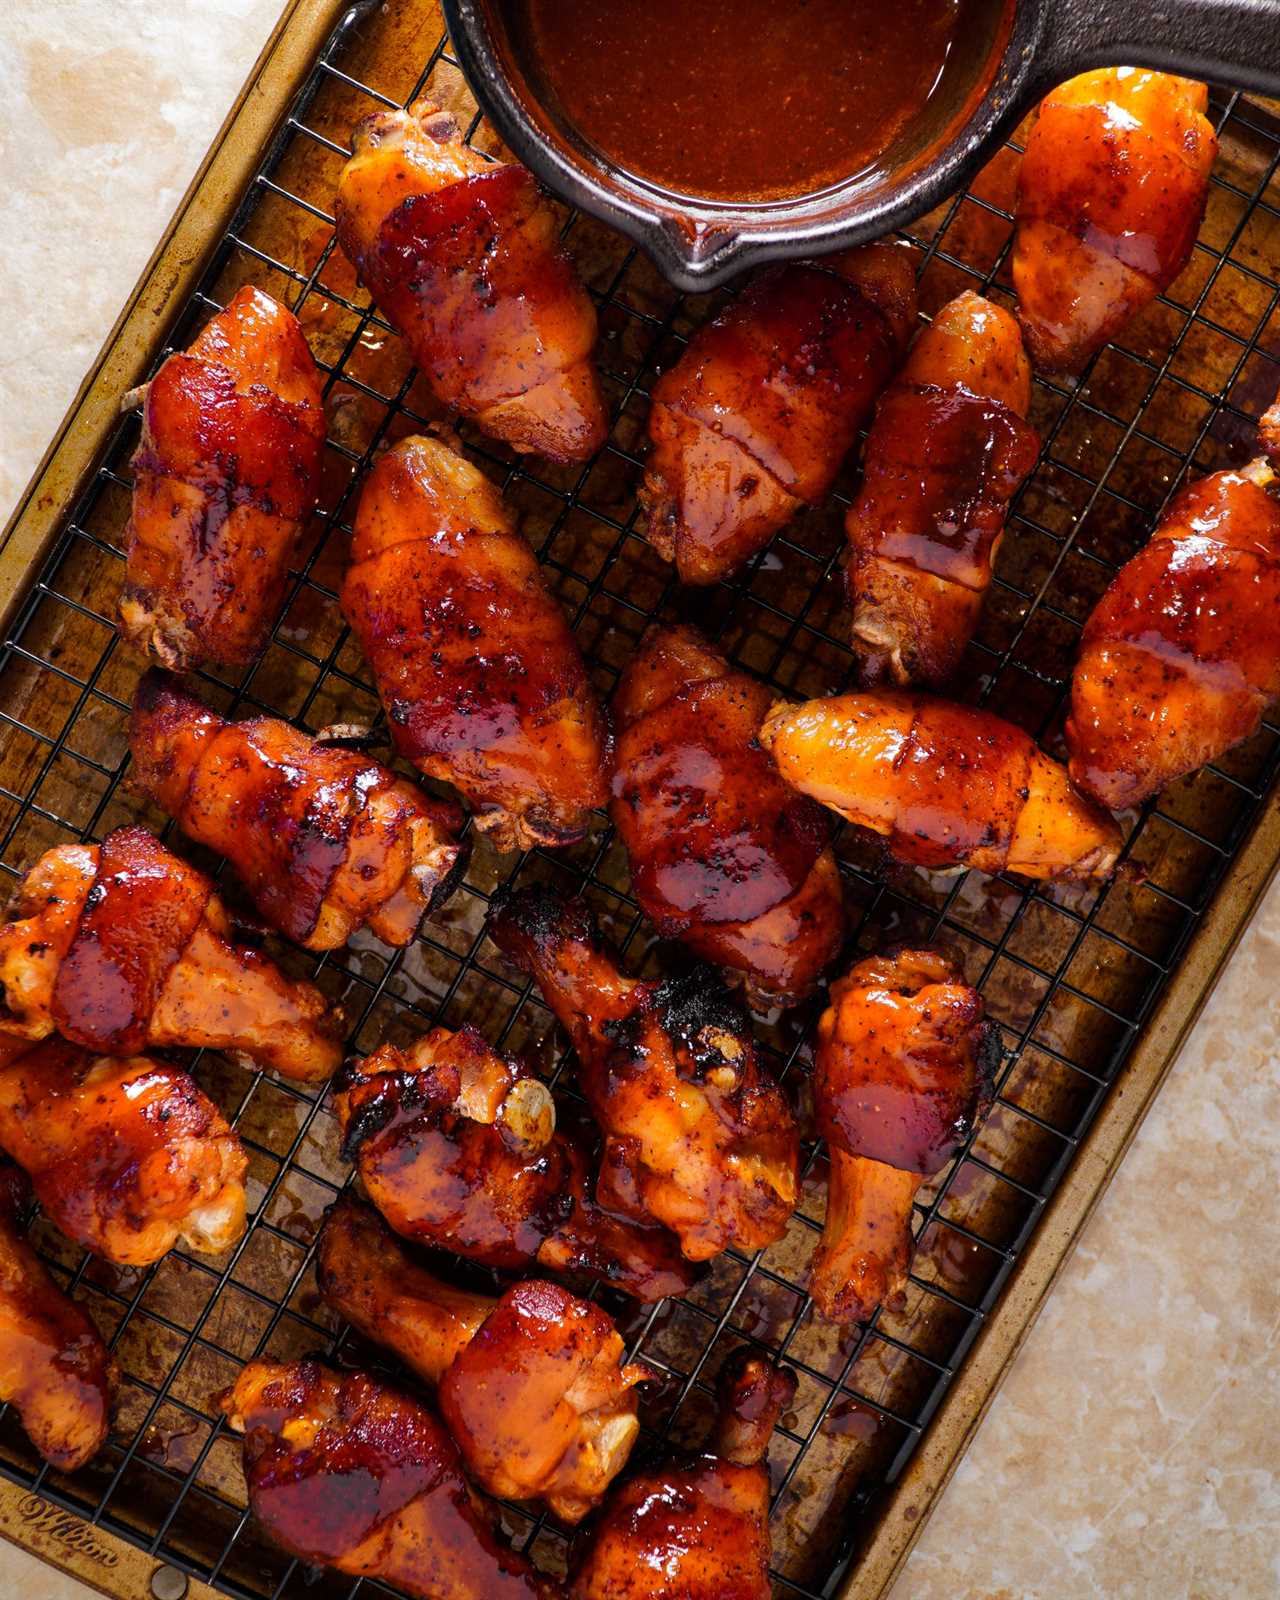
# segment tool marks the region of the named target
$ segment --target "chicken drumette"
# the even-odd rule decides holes
[[[328,1566],[349,1574],[379,1578],[418,1600],[551,1600],[557,1586],[540,1578],[523,1558],[501,1544],[463,1475],[458,1453],[436,1416],[422,1404],[359,1373],[341,1375],[315,1361],[280,1363],[263,1359],[249,1362],[221,1403],[232,1428],[244,1434],[244,1467],[251,1509],[270,1539],[308,1564]]]
[[[86,1311],[59,1288],[24,1237],[22,1225],[28,1197],[27,1183],[17,1167],[0,1161],[0,1400],[13,1405],[31,1442],[50,1465],[64,1472],[74,1471],[92,1458],[106,1441],[117,1368]]]
[[[517,163],[493,164],[465,145],[456,117],[422,100],[408,110],[378,110],[353,130],[353,154],[341,173],[335,207],[338,241],[386,317],[401,332],[437,398],[518,451],[532,451],[559,462],[586,460],[604,443],[608,423],[592,358],[597,332],[596,312],[558,238],[558,221],[530,173]]]
[[[696,333],[680,360],[655,385],[648,429],[652,446],[640,498],[649,515],[647,538],[687,584],[709,584],[728,576],[765,545],[803,506],[823,499],[909,339],[916,312],[914,265],[909,250],[878,243],[818,261],[791,264],[761,273],[722,315]]]
[[[862,491],[845,519],[849,551],[847,583],[853,615],[852,644],[860,658],[862,683],[941,683],[952,675],[976,626],[992,575],[1009,502],[1037,458],[1038,437],[1025,420],[1031,401],[1031,371],[1014,317],[968,290],[942,308],[916,340],[903,369],[882,398],[867,443]]]
[[[447,896],[465,866],[466,850],[454,837],[464,821],[458,808],[430,797],[382,765],[352,751],[310,737],[277,718],[260,717],[233,724],[207,708],[167,674],[152,671],[140,681],[129,726],[133,786],[172,815],[188,836],[225,856],[235,866],[263,917],[298,943],[316,951],[337,948],[364,925],[393,946],[410,943],[424,914]]]
[[[658,983],[626,977],[600,942],[589,910],[582,901],[567,902],[549,890],[521,890],[497,904],[488,931],[500,950],[521,970],[534,976],[577,1050],[579,1082],[605,1138],[604,1168],[598,1191],[604,1204],[674,1229],[689,1260],[706,1260],[730,1246],[752,1252],[780,1238],[797,1199],[798,1133],[788,1100],[760,1063],[746,1021],[709,968],[697,968]]]
[[[46,852],[22,880],[9,922],[0,925],[0,1033],[38,1041],[55,1032],[93,1052],[125,1056],[163,1045],[206,1047],[241,1054],[288,1077],[310,1082],[328,1077],[340,1062],[340,1020],[314,985],[287,979],[267,957],[232,942],[230,920],[209,879],[173,855],[142,827],[123,827],[109,834],[100,846],[63,845]]]
[[[188,350],[169,357],[146,389],[142,439],[133,461],[135,477],[120,618],[122,631],[134,647],[174,669],[213,664],[230,670],[246,666],[264,642],[277,610],[304,519],[315,506],[326,429],[320,376],[296,317],[263,291],[246,285],[205,327]]]
[[[615,1489],[570,1581],[570,1600],[655,1600],[659,1596],[682,1600],[769,1600],[772,1590],[770,1578],[769,1479],[765,1458],[773,1426],[795,1397],[796,1377],[744,1351],[731,1359],[721,1376],[721,1418],[711,1451],[688,1463],[634,1476]]]
[[[690,626],[651,629],[619,682],[613,705],[618,737],[611,815],[628,852],[633,887],[644,911],[663,935],[679,937],[704,959],[745,978],[748,997],[763,1006],[792,1003],[805,995],[838,951],[844,932],[842,893],[827,820],[815,803],[787,788],[755,737],[774,696],[764,684],[735,669]]]
[[[474,810],[475,825],[503,849],[570,843],[585,834],[591,809],[606,803],[609,747],[607,728],[568,622],[497,489],[464,458],[436,439],[411,436],[380,457],[367,479],[358,510],[341,604],[374,675],[398,752],[428,775],[454,784]]]
[[[1136,805],[1258,731],[1265,708],[1280,694],[1280,498],[1271,466],[1260,459],[1240,470],[1221,471],[1191,483],[1176,496],[1151,539],[1116,575],[1085,625],[1074,675],[1066,734],[1072,779],[1114,810]],[[1277,426],[1264,420],[1264,440],[1269,444]]]
[[[594,1196],[588,1144],[574,1131],[557,1129],[554,1101],[542,1081],[492,1049],[475,1030],[436,1028],[405,1050],[385,1044],[366,1058],[352,1058],[336,1084],[334,1099],[348,1157],[355,1161],[367,1193],[392,1226],[404,1236],[501,1269],[587,1270],[647,1302],[688,1291],[694,1275],[671,1232],[606,1210]]]
[[[562,1521],[578,1522],[600,1499],[627,1459],[638,1432],[634,1386],[652,1375],[642,1365],[622,1365],[623,1344],[606,1312],[555,1284],[536,1280],[519,1283],[497,1299],[456,1290],[414,1263],[394,1235],[370,1208],[345,1198],[331,1210],[319,1242],[318,1281],[325,1300],[364,1335],[391,1349],[430,1384],[437,1385],[440,1410],[472,1478],[492,1494],[522,1500],[543,1500]]]
[[[1218,141],[1206,115],[1208,92],[1203,83],[1141,68],[1119,67],[1086,72],[1059,86],[1043,103],[1027,143],[1019,176],[1012,271],[1024,336],[1038,370],[1074,373],[1181,272],[1190,257],[1204,211]]]
[[[0,1047],[0,1146],[28,1173],[41,1207],[68,1237],[106,1259],[127,1266],[155,1262],[180,1240],[196,1251],[216,1254],[234,1245],[244,1233],[246,1156],[235,1134],[187,1072],[157,1059],[96,1057],[58,1038],[31,1045],[8,1039]]]
[[[948,959],[932,950],[904,948],[862,960],[831,988],[831,1004],[820,1020],[814,1072],[814,1102],[818,1131],[827,1139],[830,1171],[826,1227],[813,1263],[811,1293],[822,1315],[834,1322],[865,1321],[881,1302],[898,1307],[913,1252],[912,1207],[918,1187],[948,1164],[989,1105],[1001,1050],[998,1027],[985,1019],[983,1000]]]

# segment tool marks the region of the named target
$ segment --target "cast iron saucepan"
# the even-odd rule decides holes
[[[1090,67],[1123,64],[1157,68],[1280,97],[1280,0],[991,0],[990,26],[957,43],[969,57],[948,73],[949,88],[882,158],[878,168],[818,196],[744,206],[667,196],[618,169],[555,120],[530,87],[495,0],[442,0],[456,54],[486,113],[514,153],[562,198],[611,224],[644,248],[674,285],[687,292],[705,291],[766,260],[827,252],[879,237],[921,215],[961,188],[981,164],[992,156],[1023,115],[1054,85]]]

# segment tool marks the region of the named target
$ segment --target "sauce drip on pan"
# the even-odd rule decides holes
[[[948,92],[953,51],[979,28],[994,42],[1000,8],[987,0],[751,0],[490,0],[533,89],[562,127],[593,145],[618,167],[674,195],[722,201],[764,201],[815,193],[869,169],[936,96]]]

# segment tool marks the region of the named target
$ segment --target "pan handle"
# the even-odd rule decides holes
[[[1123,64],[1153,67],[1272,96],[1280,96],[1280,4],[1275,0],[1038,0],[1045,20],[1036,66],[1040,87],[1046,89],[1089,67]]]

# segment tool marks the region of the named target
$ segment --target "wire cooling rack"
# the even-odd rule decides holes
[[[902,1469],[975,1338],[1269,790],[1277,769],[1277,727],[1269,722],[1254,739],[1126,821],[1132,873],[1107,886],[1066,887],[891,869],[850,829],[836,839],[859,948],[901,938],[935,938],[955,954],[1002,1026],[1006,1051],[995,1108],[959,1159],[920,1194],[917,1254],[904,1310],[852,1331],[816,1322],[803,1285],[825,1205],[822,1148],[807,1144],[803,1204],[785,1239],[753,1259],[728,1253],[685,1301],[638,1309],[603,1284],[590,1286],[661,1380],[645,1400],[646,1449],[701,1442],[719,1363],[744,1342],[783,1357],[799,1372],[799,1395],[771,1443],[777,1595],[818,1598],[842,1583],[882,1490]],[[0,1414],[0,1473],[243,1600],[384,1593],[380,1584],[309,1573],[261,1539],[246,1511],[238,1450],[214,1402],[246,1358],[315,1351],[383,1369],[386,1360],[338,1326],[315,1293],[312,1246],[325,1208],[350,1179],[325,1099],[206,1054],[193,1069],[236,1126],[250,1155],[251,1231],[223,1260],[173,1252],[149,1271],[120,1270],[81,1254],[41,1221],[34,1239],[111,1338],[126,1378],[112,1443],[87,1470],[65,1479],[38,1462],[12,1415]],[[1279,291],[1269,272],[1280,240],[1280,122],[1241,96],[1214,97],[1222,148],[1197,253],[1178,283],[1072,386],[1037,382],[1033,420],[1043,435],[1042,458],[1015,505],[993,592],[956,693],[1021,723],[1056,752],[1075,638],[1091,606],[1184,477],[1248,457],[1256,418],[1280,383]],[[220,710],[276,712],[309,727],[378,717],[376,698],[335,601],[363,473],[382,445],[439,419],[433,403],[332,241],[331,200],[354,121],[427,92],[466,117],[477,148],[496,150],[460,77],[433,2],[354,6],[315,62],[168,344],[179,349],[241,283],[254,282],[295,308],[325,372],[330,428],[322,505],[267,649],[242,680],[201,685]],[[653,615],[694,619],[738,662],[787,693],[813,695],[845,685],[851,669],[837,566],[849,475],[830,505],[802,516],[732,584],[683,594],[636,531],[635,497],[648,387],[725,295],[679,298],[635,250],[589,219],[565,214],[566,238],[599,304],[612,437],[592,463],[564,470],[508,455],[464,429],[466,447],[505,489],[571,618],[604,696]],[[172,834],[128,789],[125,720],[138,669],[112,631],[138,416],[128,416],[18,613],[0,659],[0,868],[12,879],[47,848],[137,819]],[[629,895],[625,858],[602,817],[586,842],[567,851],[501,858],[479,839],[465,884],[410,948],[394,954],[367,936],[319,960],[274,944],[289,970],[311,974],[351,1018],[353,1050],[469,1020],[502,1046],[524,1050],[571,1097],[573,1064],[538,997],[483,938],[486,903],[502,882],[548,880],[586,892],[611,935],[637,966],[669,965]],[[926,314],[967,286],[1008,301],[1007,248],[1018,147],[1010,144],[969,190],[913,229]],[[804,1110],[816,1004],[763,1022],[760,1039]],[[506,1530],[553,1569],[564,1563],[564,1537],[552,1523],[503,1506]],[[175,846],[215,872],[218,864],[177,838]]]

